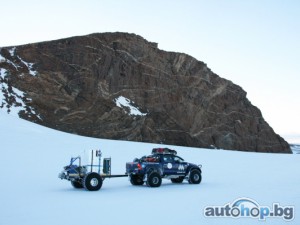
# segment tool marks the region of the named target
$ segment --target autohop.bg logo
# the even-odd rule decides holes
[[[204,208],[204,217],[219,217],[242,218],[254,218],[260,220],[265,220],[269,217],[277,218],[281,218],[287,221],[290,221],[294,219],[294,206],[282,206],[278,203],[273,203],[272,208],[268,206],[262,206],[258,204],[255,200],[248,198],[242,197],[244,198],[239,198],[235,200],[231,203],[228,203],[222,206],[208,206]]]

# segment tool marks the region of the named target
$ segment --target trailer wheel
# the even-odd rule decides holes
[[[162,179],[159,173],[155,172],[151,172],[148,176],[148,177],[146,182],[147,186],[152,187],[159,187],[161,185]]]
[[[83,185],[86,190],[91,191],[95,191],[99,190],[102,186],[103,181],[101,177],[98,173],[92,172],[87,174],[86,174],[84,178],[83,179]]]
[[[198,184],[200,183],[202,179],[201,174],[199,170],[192,170],[190,173],[189,180],[187,181],[191,184]]]
[[[130,175],[130,181],[132,185],[143,185],[144,183],[143,178],[137,175]]]
[[[182,183],[184,179],[184,177],[179,177],[177,178],[171,178],[171,182],[174,183]]]
[[[77,189],[83,188],[83,186],[81,182],[77,181],[71,181],[72,186]]]

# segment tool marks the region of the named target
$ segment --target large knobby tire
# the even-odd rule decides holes
[[[130,175],[130,181],[132,185],[143,185],[144,184],[143,177],[136,175]]]
[[[184,179],[184,177],[179,177],[177,178],[171,178],[171,182],[174,183],[182,183]]]
[[[92,172],[87,174],[86,174],[83,180],[83,185],[86,190],[91,191],[98,191],[102,186],[103,181],[101,177],[98,173]]]
[[[146,182],[147,186],[152,187],[159,187],[161,185],[162,179],[159,173],[155,172],[152,172],[148,175],[147,180]]]
[[[83,188],[83,186],[81,182],[79,181],[71,181],[72,186],[77,189]]]
[[[188,180],[190,184],[200,184],[200,183],[202,179],[201,172],[198,170],[195,169],[190,172],[189,180]]]

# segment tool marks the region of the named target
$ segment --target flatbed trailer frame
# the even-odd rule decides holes
[[[69,180],[74,188],[84,188],[89,191],[95,191],[99,190],[102,186],[103,182],[106,178],[111,178],[128,177],[128,174],[111,174],[111,158],[103,158],[103,164],[101,164],[102,153],[101,150],[91,150],[91,160],[90,164],[82,165],[81,156],[71,157],[70,164],[64,167],[64,170],[57,176],[61,179]],[[98,157],[98,163],[94,165],[94,157]],[[78,161],[79,165],[74,164]],[[100,172],[102,167],[102,173]],[[94,171],[95,169],[96,167],[96,171]]]

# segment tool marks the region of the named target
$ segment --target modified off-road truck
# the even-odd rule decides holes
[[[185,179],[191,184],[198,184],[202,181],[201,170],[201,165],[197,165],[190,163],[184,161],[181,157],[177,156],[177,151],[166,148],[156,148],[152,150],[152,154],[148,156],[144,156],[139,159],[135,159],[131,162],[126,163],[126,172],[132,185],[143,185],[145,181],[148,187],[159,187],[161,184],[163,178],[171,179],[172,183],[182,183]]]

